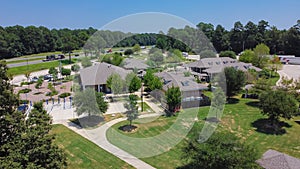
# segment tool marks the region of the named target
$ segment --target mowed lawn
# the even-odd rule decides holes
[[[33,72],[48,69],[52,67],[58,67],[60,63],[59,59],[54,61],[46,62],[36,64],[32,64],[27,66],[27,65],[16,67],[10,68],[8,69],[8,73],[12,75],[18,75],[23,74],[27,72]],[[64,59],[66,60],[61,60],[62,66],[67,65],[69,64],[68,59]],[[72,63],[76,63],[74,62],[78,59],[72,59]]]
[[[116,157],[102,149],[95,144],[84,138],[66,127],[62,125],[53,125],[52,133],[56,135],[55,143],[64,150],[67,156],[68,168],[73,169],[87,169],[85,168],[94,169],[121,168],[125,169],[129,168],[133,168],[133,167]]]
[[[235,133],[234,134],[247,144],[254,146],[261,156],[266,150],[271,149],[277,150],[288,154],[295,157],[300,158],[300,125],[295,122],[295,120],[300,120],[300,116],[293,119],[285,121],[291,127],[284,127],[287,133],[280,135],[273,135],[259,132],[256,127],[253,126],[253,122],[257,120],[267,118],[261,114],[257,106],[258,100],[244,99],[240,99],[236,104],[226,104],[224,112],[217,130],[220,131]],[[182,141],[169,151],[157,156],[146,158],[142,158],[142,160],[157,168],[175,168],[183,165],[183,160],[181,159],[182,153],[182,148],[186,145],[188,138],[197,137],[202,128],[206,116],[209,109],[209,107],[201,107],[198,116],[199,121],[195,123],[193,128],[189,134],[187,139]],[[128,134],[129,133],[122,133],[132,137],[151,137],[157,135],[166,130],[175,121],[176,117],[161,117],[152,122],[142,124],[137,122],[135,123],[139,128],[136,132]],[[122,125],[128,124],[128,122],[122,122],[113,126],[114,129],[118,129]],[[112,143],[118,140],[110,140],[114,138],[108,138]]]

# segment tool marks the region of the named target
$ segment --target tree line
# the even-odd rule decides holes
[[[239,53],[247,49],[252,49],[258,44],[265,43],[270,49],[270,54],[288,54],[300,56],[300,30],[300,20],[288,30],[280,30],[274,26],[270,26],[267,21],[261,20],[256,24],[250,21],[244,25],[240,22],[235,22],[232,29],[227,30],[221,25],[215,26],[209,23],[199,23],[196,29],[187,26],[183,29],[170,28],[165,35],[162,31],[158,34],[150,33],[139,34],[125,33],[118,31],[112,31],[104,30],[98,31],[94,28],[82,29],[51,29],[41,26],[30,26],[24,27],[19,25],[4,27],[0,27],[0,58],[9,58],[44,52],[61,51],[66,53],[84,47],[85,50],[90,50],[101,51],[97,48],[113,47],[114,46],[118,47],[133,46],[138,43],[142,46],[155,45],[159,48],[168,50],[171,49],[177,49],[189,52],[196,49],[194,52],[199,53],[204,50],[210,50],[214,49],[218,52],[229,50]],[[89,39],[93,34],[97,40],[95,44],[92,39]]]
[[[214,25],[201,22],[197,26],[209,39],[213,44],[217,52],[228,50],[231,50],[237,53],[239,53],[247,49],[253,49],[257,45],[263,43],[267,45],[270,49],[270,54],[286,54],[300,56],[300,50],[298,46],[300,45],[300,20],[297,21],[297,23],[287,30],[280,30],[275,26],[270,26],[267,21],[261,20],[256,24],[250,21],[244,25],[239,21],[234,23],[234,27],[230,30],[226,30],[222,25],[217,25],[215,28]]]

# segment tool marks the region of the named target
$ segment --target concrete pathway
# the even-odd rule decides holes
[[[78,117],[74,111],[74,109],[70,107],[69,101],[64,109],[63,104],[57,105],[59,104],[53,106],[49,105],[45,107],[46,109],[53,118],[53,124],[62,124],[94,143],[100,147],[129,164],[136,168],[141,169],[153,169],[155,168],[134,156],[119,148],[112,144],[107,140],[106,133],[109,128],[115,124],[120,122],[126,120],[126,118],[121,118],[113,120],[97,128],[89,130],[84,129],[73,123],[67,120]],[[151,101],[151,99],[145,98],[144,100],[156,113],[140,115],[139,118],[152,117],[161,116],[163,112],[162,108],[158,105]]]
[[[91,141],[103,149],[107,151],[117,157],[136,168],[141,169],[153,169],[155,168],[148,164],[134,156],[119,148],[112,144],[107,140],[106,133],[109,128],[115,124],[120,122],[126,120],[126,118],[120,118],[111,121],[95,129],[91,130],[87,130],[80,128],[73,123],[69,122],[63,123],[63,125],[64,125],[82,136]],[[148,114],[144,115],[141,115],[140,118],[151,117],[157,116],[160,114]]]

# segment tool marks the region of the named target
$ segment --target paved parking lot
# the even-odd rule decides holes
[[[107,114],[122,113],[126,112],[126,108],[124,107],[124,103],[126,102],[115,102],[113,103],[109,103],[109,107],[106,113]]]
[[[297,79],[297,81],[300,77],[300,65],[283,65],[282,70],[279,71],[280,74],[281,72],[283,76],[286,76],[290,78]]]
[[[15,87],[13,92],[17,94],[20,90],[27,88],[31,89],[31,92],[30,92],[26,94],[20,94],[20,99],[23,100],[29,100],[33,102],[35,102],[43,100],[50,99],[50,96],[46,96],[46,93],[51,91],[46,87],[48,86],[48,82],[46,81],[44,81],[40,89],[36,89],[35,87],[35,83],[30,85],[24,85],[21,87]],[[56,87],[54,88],[59,92],[58,95],[54,96],[52,97],[56,99],[57,99],[59,94],[65,93],[66,92],[71,93],[71,91],[72,81],[70,82],[63,83],[59,85],[54,86]]]

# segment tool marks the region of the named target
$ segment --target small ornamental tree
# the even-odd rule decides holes
[[[57,78],[58,71],[55,67],[51,67],[48,72],[50,74],[53,76],[53,77],[54,82]]]
[[[77,115],[79,116],[86,113],[88,116],[95,115],[101,115],[101,114],[106,112],[108,107],[107,103],[105,102],[104,101],[103,94],[95,92],[95,90],[91,88],[87,88],[83,91],[81,91],[75,92],[73,103],[76,108]]]
[[[106,113],[108,108],[108,104],[104,99],[104,93],[100,92],[95,92],[96,100],[96,102],[101,113]]]
[[[136,95],[131,94],[130,96],[129,94],[129,103],[125,103],[124,106],[127,110],[126,112],[127,120],[128,120],[130,124],[129,123],[130,128],[132,125],[132,121],[138,118],[138,109],[137,102],[138,96]]]
[[[36,89],[40,89],[41,85],[43,84],[43,80],[40,78],[39,78],[35,86]]]
[[[77,64],[75,64],[71,66],[71,70],[74,72],[78,72],[80,70],[80,66]]]
[[[62,68],[62,70],[61,74],[64,76],[69,76],[71,74],[71,70],[70,69]]]
[[[123,80],[119,74],[112,74],[112,75],[108,77],[107,82],[107,86],[111,89],[114,94],[121,94],[123,91],[125,85],[125,81]]]
[[[137,77],[135,73],[131,73],[127,75],[125,80],[126,82],[126,84],[130,93],[132,93],[139,90],[141,88],[142,82],[141,84],[141,79],[138,77]]]
[[[172,114],[175,112],[176,112],[176,110],[180,108],[181,100],[181,93],[179,87],[175,87],[173,85],[170,89],[169,87],[165,94],[168,107],[168,111]]]

